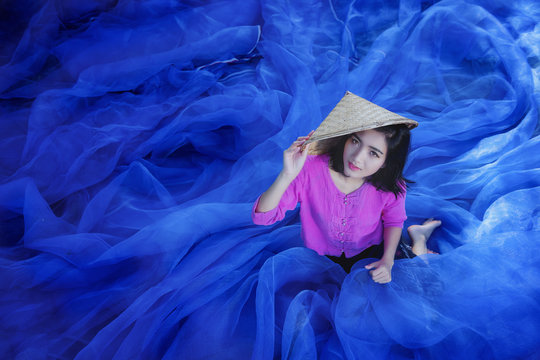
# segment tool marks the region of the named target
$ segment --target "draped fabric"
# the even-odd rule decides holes
[[[149,0],[40,1],[20,0],[0,3],[0,352],[3,358],[28,359],[471,359],[535,359],[540,349],[540,140],[538,129],[540,42],[540,5],[536,0],[500,1],[245,0],[183,1]],[[281,168],[282,152],[296,137],[315,129],[347,90],[421,123],[412,133],[412,147],[404,175],[414,181],[407,194],[408,226],[431,216],[443,220],[428,245],[442,254],[396,261],[391,284],[376,285],[359,263],[348,276],[338,265],[302,246],[298,211],[289,212],[283,221],[268,227],[251,224],[251,203],[270,185]]]

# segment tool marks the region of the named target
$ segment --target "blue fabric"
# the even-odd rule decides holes
[[[149,359],[448,359],[465,358],[534,359],[540,345],[540,139],[538,135],[540,6],[536,0],[504,1],[322,1],[318,0],[114,1],[25,0],[0,4],[0,222],[0,352],[4,358]],[[396,261],[391,284],[376,285],[359,263],[348,276],[338,265],[301,246],[298,213],[290,212],[283,222],[265,228],[250,222],[251,203],[272,183],[281,166],[282,151],[297,137],[315,128],[347,89],[421,123],[413,135],[406,176],[414,181],[407,196],[408,226],[431,216],[443,220],[428,244],[442,255]]]

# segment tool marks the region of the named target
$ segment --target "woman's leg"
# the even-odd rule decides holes
[[[396,253],[396,259],[408,258],[412,258],[418,255],[422,255],[428,253],[434,253],[428,249],[426,244],[433,231],[442,224],[440,220],[428,219],[421,225],[412,225],[407,229],[412,242],[412,248],[401,240]],[[326,255],[329,259],[342,266],[342,267],[348,274],[353,266],[359,260],[367,258],[373,258],[380,259],[384,252],[384,246],[382,242],[381,244],[372,246],[361,253],[350,258],[346,258],[343,253],[340,257]]]
[[[430,237],[432,233],[435,229],[441,225],[441,221],[430,218],[421,225],[413,225],[409,226],[407,230],[412,242],[412,252],[416,255],[421,255],[429,253],[435,253],[428,249],[427,248],[427,241]]]

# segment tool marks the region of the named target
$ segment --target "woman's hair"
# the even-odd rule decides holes
[[[403,171],[408,155],[410,144],[410,133],[407,125],[392,125],[372,129],[384,134],[386,139],[388,149],[384,165],[374,174],[366,180],[380,190],[394,193],[396,197],[404,192],[406,188],[406,183],[411,181],[403,177]],[[314,149],[316,154],[326,154],[330,156],[329,166],[335,171],[344,174],[343,155],[345,144],[352,134],[319,141]]]

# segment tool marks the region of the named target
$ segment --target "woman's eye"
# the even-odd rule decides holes
[[[371,151],[371,155],[376,157],[379,158],[379,156],[375,151]]]
[[[359,142],[357,139],[353,138],[352,141],[353,144],[358,144]]]

